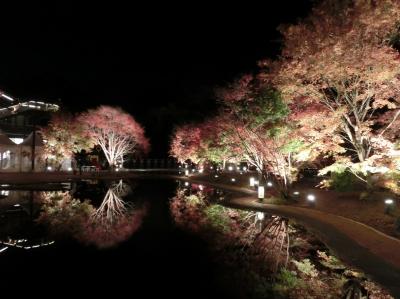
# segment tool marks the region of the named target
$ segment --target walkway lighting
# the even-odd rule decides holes
[[[265,195],[265,190],[264,186],[258,186],[258,199],[260,200],[264,199]]]
[[[293,191],[293,195],[298,196],[300,194],[299,191],[295,191],[294,193]]]
[[[314,206],[315,204],[315,199],[316,199],[314,195],[313,194],[309,194],[308,196],[307,194],[307,200],[309,204],[309,206]]]
[[[391,199],[387,199],[384,201],[386,205],[391,205],[395,202]]]
[[[231,181],[234,182],[237,180],[235,178],[231,178]]]
[[[394,200],[389,198],[390,199],[386,199],[384,200],[385,206],[385,211],[384,209],[385,214],[389,214],[394,208]]]
[[[252,177],[249,179],[250,183],[250,187],[254,187],[255,185],[255,179],[256,178]]]
[[[216,178],[220,177],[216,174],[216,175],[213,176]]]

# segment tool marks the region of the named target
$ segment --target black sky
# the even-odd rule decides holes
[[[260,1],[258,5],[231,4],[219,8],[199,3],[192,6],[150,3],[145,6],[110,4],[83,5],[63,4],[17,8],[15,17],[2,21],[2,36],[0,50],[0,88],[19,98],[53,101],[60,99],[66,109],[75,112],[102,104],[117,105],[128,111],[145,126],[154,148],[152,156],[166,156],[168,136],[173,125],[203,118],[214,111],[213,88],[222,85],[243,73],[256,70],[256,61],[279,53],[280,37],[275,28],[281,23],[295,22],[299,17],[305,16],[310,9],[310,0],[282,0],[274,4],[270,1]]]

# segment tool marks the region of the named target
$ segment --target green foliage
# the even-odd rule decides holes
[[[296,288],[300,287],[304,285],[303,281],[297,277],[296,272],[288,270],[289,269],[283,268],[282,268],[280,272],[277,274],[276,279],[276,283],[273,285],[274,297],[283,298],[288,298],[289,296],[290,291]]]
[[[262,88],[253,94],[253,98],[251,100],[239,101],[231,104],[233,109],[239,118],[243,120],[248,123],[251,128],[255,128],[263,126],[266,124],[272,124],[276,123],[286,117],[289,113],[289,109],[278,91],[270,88]]]
[[[324,182],[325,187],[329,187],[340,192],[349,191],[353,189],[355,184],[359,182],[359,179],[355,175],[349,168],[348,166],[341,163],[336,163],[324,168],[319,171],[319,175],[323,175],[330,174],[330,178]],[[361,177],[365,176],[357,171],[357,169],[352,170],[357,173]]]
[[[305,275],[310,277],[313,278],[317,277],[318,276],[318,272],[315,268],[315,266],[311,263],[309,259],[302,259],[304,260],[300,261],[293,260],[293,262],[296,266],[299,271]]]
[[[345,267],[336,257],[331,255],[327,255],[326,252],[320,251],[319,250],[317,251],[319,258],[322,260],[320,261],[322,265],[333,270],[340,269],[345,269]]]
[[[231,221],[230,217],[226,214],[225,209],[223,206],[217,205],[211,205],[204,210],[206,216],[211,226],[223,232],[229,232],[230,230],[230,225]]]
[[[398,171],[391,171],[387,173],[383,175],[382,175],[377,184],[377,185],[382,187],[396,194],[400,194],[400,172]]]
[[[186,196],[185,199],[190,205],[196,206],[200,205],[204,203],[204,196],[198,195],[193,194],[193,195]]]
[[[304,144],[301,140],[295,139],[291,140],[290,140],[281,148],[281,152],[285,154],[291,153],[295,153],[299,151],[304,145]]]
[[[281,270],[276,277],[280,285],[282,285],[286,288],[291,289],[295,287],[299,284],[299,280],[296,274],[296,272],[288,270],[289,269],[283,268]]]
[[[345,172],[341,172],[333,173],[331,175],[331,187],[336,190],[341,192],[353,190],[352,189],[356,180],[355,176],[351,173],[347,171],[343,171]]]

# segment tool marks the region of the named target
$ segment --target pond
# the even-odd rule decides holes
[[[155,297],[162,292],[163,297],[186,298],[274,298],[323,297],[340,298],[345,290],[362,295],[379,294],[380,298],[390,298],[387,293],[359,272],[344,265],[332,255],[318,239],[292,220],[262,213],[228,208],[223,205],[228,197],[223,191],[200,185],[188,185],[170,180],[104,181],[85,180],[66,184],[35,186],[26,190],[12,190],[12,186],[3,186],[0,192],[0,254],[1,286],[33,286],[25,289],[30,294],[43,293],[43,288],[55,288],[66,292],[87,291],[94,295],[110,292],[115,296],[129,292],[137,297]]]

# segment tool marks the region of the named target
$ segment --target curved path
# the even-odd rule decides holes
[[[184,179],[196,183],[213,186],[223,189],[243,193],[252,194],[252,196],[233,197],[227,201],[224,205],[235,208],[254,210],[290,218],[299,222],[315,234],[344,262],[361,270],[390,291],[395,298],[400,298],[400,240],[382,233],[371,227],[347,218],[315,210],[311,208],[306,208],[284,205],[280,205],[268,204],[260,202],[256,199],[256,192],[248,189],[229,185],[189,179]]]

